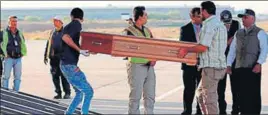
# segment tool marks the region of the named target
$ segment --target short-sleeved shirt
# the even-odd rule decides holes
[[[201,30],[200,37],[200,44],[205,46],[208,47],[208,50],[199,54],[200,62],[199,68],[211,67],[212,68],[220,68],[218,69],[226,68],[226,61],[225,52],[227,45],[227,30],[223,23],[218,19],[217,20],[216,16],[211,16],[203,22],[203,26]]]
[[[77,65],[79,58],[79,52],[72,48],[63,41],[62,44],[62,49],[61,60],[62,64],[67,65]],[[80,22],[76,20],[73,20],[73,21],[69,23],[69,24],[65,26],[63,31],[63,35],[66,34],[70,36],[75,44],[80,47],[79,41],[80,39],[80,31],[82,30],[82,26]]]

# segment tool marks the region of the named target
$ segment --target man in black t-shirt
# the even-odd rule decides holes
[[[82,28],[81,22],[83,21],[83,16],[84,14],[82,9],[78,8],[74,8],[71,12],[71,17],[72,21],[67,25],[64,27],[62,41],[63,39],[62,45],[62,49],[60,67],[62,72],[68,81],[73,87],[76,93],[76,94],[72,102],[69,106],[66,112],[66,114],[73,114],[76,108],[80,103],[83,99],[82,111],[81,109],[81,114],[88,114],[90,103],[93,96],[93,90],[90,84],[87,82],[85,74],[81,71],[77,65],[79,58],[79,54],[81,54],[85,56],[89,56],[89,51],[87,50],[82,50],[79,43],[80,37],[80,32]]]

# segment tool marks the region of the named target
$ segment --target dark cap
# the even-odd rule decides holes
[[[246,16],[250,15],[255,17],[255,12],[251,9],[245,9],[245,10],[243,14],[240,14],[236,15],[240,18],[243,18],[241,17]]]
[[[221,12],[220,17],[221,21],[224,23],[228,24],[232,22],[232,15],[230,11],[226,10],[225,10]]]

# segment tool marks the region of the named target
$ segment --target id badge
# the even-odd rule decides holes
[[[18,43],[15,39],[14,44],[15,42],[15,46],[18,46]]]

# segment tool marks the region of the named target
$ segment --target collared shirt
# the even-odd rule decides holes
[[[11,34],[13,37],[14,38],[18,35],[18,31],[19,30],[15,29],[15,33],[12,32],[10,28],[11,27],[7,27],[7,29]]]
[[[18,29],[16,27],[14,34],[11,30],[9,26],[5,29],[6,30],[8,35],[7,48],[5,52],[7,52],[7,55],[11,56],[12,55],[15,53],[12,54],[12,52],[14,52],[18,54],[21,53],[18,51],[21,51],[21,46],[20,48],[21,44],[21,39],[23,39],[24,39],[24,37],[22,34],[22,38],[21,37]],[[3,34],[4,29],[3,31],[0,32],[0,42],[3,42],[4,36],[3,37],[4,32]],[[5,53],[3,52],[1,48],[0,53],[1,54]]]
[[[18,29],[15,29],[15,33],[11,32],[10,27],[8,27],[7,26],[6,31],[7,29],[10,34],[10,36],[11,34],[13,38],[14,38],[19,35],[18,33]],[[3,31],[1,31],[0,34],[0,40],[2,43],[3,37]]]
[[[268,37],[264,30],[260,30],[257,35],[259,42],[260,48],[260,52],[259,57],[257,61],[257,63],[262,64],[264,64],[266,60],[268,52]],[[227,66],[231,66],[235,59],[236,55],[236,42],[237,44],[236,39],[237,39],[236,37],[236,33],[234,37],[234,38],[231,44],[229,54],[228,52],[227,62]]]
[[[201,25],[199,24],[200,25],[194,24],[192,23],[194,29],[195,35],[196,33],[196,39],[198,43],[199,41],[199,37],[201,30]],[[199,31],[198,33],[198,29],[199,27]]]
[[[200,36],[200,40],[199,44],[203,45],[207,47],[208,47],[207,51],[200,53],[199,52],[200,63],[199,68],[203,68],[208,67],[217,68],[219,69],[226,68],[226,59],[225,52],[227,45],[227,30],[223,23],[218,19],[217,20],[216,16],[211,16],[203,22],[203,26],[201,30]]]
[[[201,28],[201,24],[196,25],[198,24],[194,24],[192,23],[194,30],[195,34],[197,32],[196,28],[199,28],[197,27]]]

